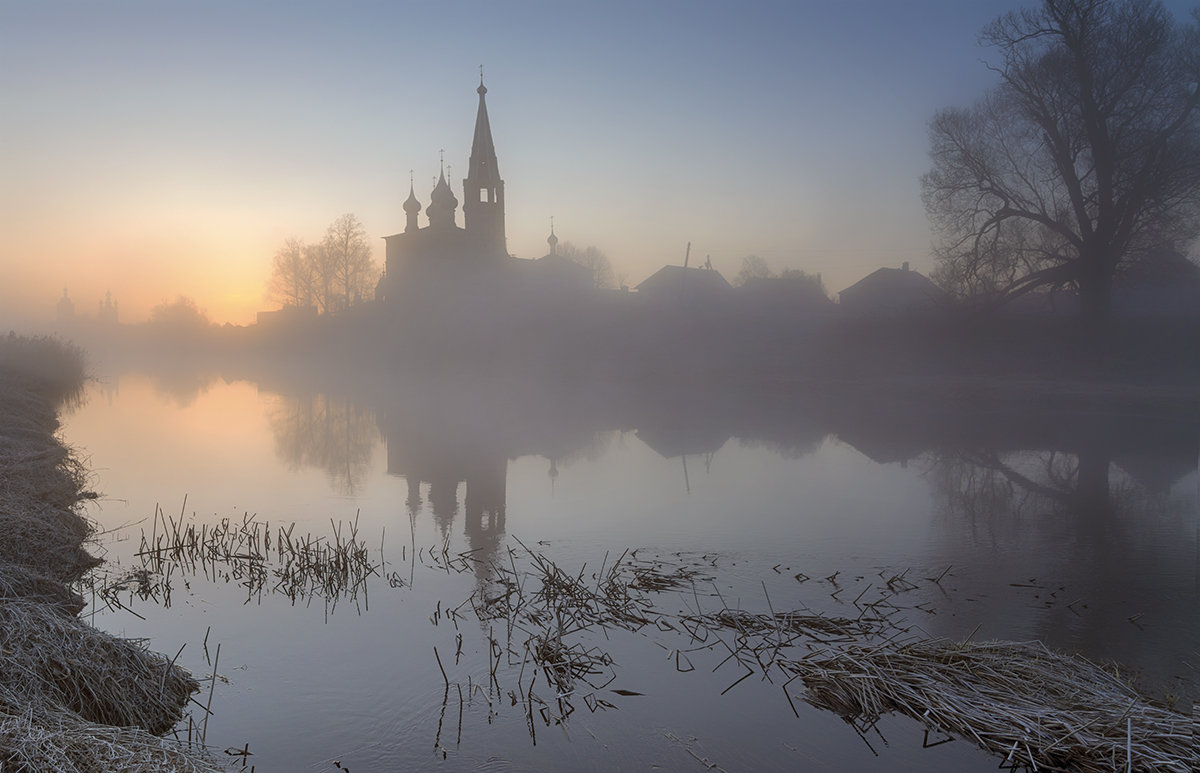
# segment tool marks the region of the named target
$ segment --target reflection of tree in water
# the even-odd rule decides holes
[[[985,613],[958,606],[959,623],[982,621],[988,635],[1006,637],[1005,630],[1025,630],[1053,646],[1080,650],[1092,657],[1117,660],[1143,671],[1151,685],[1178,691],[1181,666],[1196,641],[1195,524],[1196,496],[1175,485],[1195,469],[1195,447],[1160,447],[1155,453],[1123,451],[1102,445],[1082,452],[966,450],[927,453],[927,473],[952,561],[960,568],[957,598],[991,597]],[[940,615],[931,625],[950,624],[950,619]]]
[[[1169,504],[1169,485],[1145,486],[1113,460],[1113,454],[1103,449],[1074,454],[1055,451],[1000,451],[973,449],[928,454],[927,478],[931,481],[945,511],[974,523],[990,520],[1050,515],[1068,516],[1079,533],[1106,533],[1115,537],[1127,517],[1141,517],[1164,512]]]
[[[947,511],[966,518],[972,522],[997,518],[1020,517],[1050,508],[1057,511],[1070,507],[1079,495],[1081,462],[1078,456],[1052,451],[999,452],[991,450],[973,449],[930,454],[927,476],[940,496]],[[1092,486],[1103,480],[1105,498],[1107,498],[1107,467],[1102,476],[1091,475],[1088,479]]]
[[[152,386],[157,395],[168,400],[180,409],[191,407],[202,394],[206,393],[216,380],[217,376],[192,369],[182,368],[172,369],[166,368],[153,371],[151,375]]]
[[[275,407],[268,412],[268,421],[275,438],[277,456],[291,468],[314,467],[325,471],[333,488],[341,494],[354,494],[359,490],[369,472],[373,449],[378,437],[374,413],[348,398],[317,393],[305,396],[282,396]]]

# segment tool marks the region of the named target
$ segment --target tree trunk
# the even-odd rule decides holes
[[[1082,338],[1082,349],[1085,359],[1084,364],[1092,369],[1104,366],[1108,348],[1113,332],[1112,295],[1112,272],[1096,266],[1087,266],[1080,276],[1079,282],[1080,317]]]
[[[1104,536],[1110,527],[1114,512],[1110,489],[1111,452],[1098,442],[1095,446],[1084,449],[1078,453],[1078,469],[1077,486],[1072,499],[1074,515],[1080,534],[1090,534],[1094,536]]]

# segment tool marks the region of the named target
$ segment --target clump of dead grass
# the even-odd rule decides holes
[[[0,603],[12,600],[20,600],[30,603],[39,603],[66,615],[77,615],[85,607],[85,601],[81,596],[60,581],[28,568],[10,563],[0,562]]]
[[[60,773],[95,773],[99,771],[123,771],[127,773],[213,773],[226,769],[197,748],[185,746],[171,739],[164,738],[135,727],[115,727],[88,722],[71,712],[55,708],[44,703],[27,703],[24,698],[0,687],[0,769],[14,773],[41,773],[45,771]]]
[[[920,721],[930,730],[974,740],[982,749],[1005,758],[1005,767],[1097,773],[1116,770],[1191,771],[1200,766],[1200,754],[1194,744],[1190,717],[1148,701],[1117,674],[1083,658],[1050,650],[1040,643],[998,642],[967,643],[928,639],[898,645],[848,648],[828,657],[792,661],[790,666],[804,683],[806,702],[840,715],[862,732],[873,727],[882,715],[896,711]]]
[[[12,694],[22,697],[26,702],[55,705],[70,710],[88,722],[124,727],[140,727],[156,734],[167,733],[182,717],[182,709],[199,686],[196,680],[162,656],[131,640],[119,639],[44,604],[11,600],[0,602],[0,649],[5,667],[0,672],[0,684]]]

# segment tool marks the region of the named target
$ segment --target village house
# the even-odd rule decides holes
[[[931,310],[944,303],[945,294],[924,275],[910,269],[908,262],[904,262],[901,268],[880,268],[839,293],[839,304],[843,312],[863,316],[885,316]]]

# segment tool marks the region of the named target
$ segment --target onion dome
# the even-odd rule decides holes
[[[406,213],[413,214],[420,213],[421,207],[419,200],[415,196],[415,194],[412,183],[410,180],[410,194],[403,204],[403,208]]]
[[[436,185],[431,193],[431,201],[426,210],[431,227],[444,228],[454,226],[455,212],[458,202],[445,178],[443,170]]]
[[[439,175],[439,179],[431,194],[431,207],[444,208],[451,210],[456,209],[458,202],[444,176],[444,171]]]

